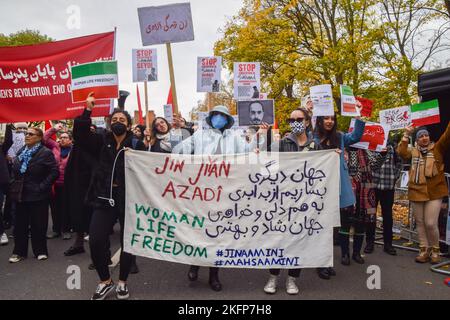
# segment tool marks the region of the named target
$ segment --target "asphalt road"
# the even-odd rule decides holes
[[[284,287],[286,272],[282,273],[279,291],[273,297],[262,292],[269,273],[265,270],[223,269],[220,273],[224,291],[217,293],[208,288],[208,272],[206,268],[201,269],[198,282],[190,283],[187,279],[187,266],[142,258],[137,259],[140,273],[129,277],[129,286],[131,299],[142,300],[273,300],[348,299],[352,300],[367,299],[421,299],[450,299],[450,288],[444,285],[445,276],[430,272],[430,265],[419,265],[414,262],[415,253],[398,249],[398,257],[387,256],[378,245],[374,254],[366,256],[366,266],[353,264],[347,268],[339,263],[340,250],[335,247],[335,256],[337,276],[328,281],[319,279],[315,270],[304,270],[298,282],[300,294],[296,296],[287,296]],[[38,261],[31,256],[31,247],[29,258],[17,264],[8,264],[8,258],[12,252],[13,243],[0,248],[0,300],[20,299],[35,300],[88,300],[95,289],[98,280],[96,272],[88,269],[90,259],[87,253],[68,258],[62,254],[72,243],[61,239],[48,240],[50,257],[48,261]],[[381,290],[371,290],[367,289],[367,268],[371,265],[378,265],[381,271]],[[66,286],[69,275],[67,271],[69,266],[78,266],[81,271],[81,288],[71,290]],[[112,236],[113,252],[118,249],[118,232]],[[114,280],[118,279],[118,267],[112,269]],[[113,295],[108,299],[116,299]]]

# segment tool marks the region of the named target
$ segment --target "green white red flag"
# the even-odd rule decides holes
[[[72,81],[71,85],[72,91],[72,99],[73,103],[85,101],[90,92],[95,92],[95,99],[115,99],[119,96],[118,73],[117,61],[102,61],[100,62],[89,63],[75,66],[72,67]]]
[[[417,127],[440,123],[440,118],[439,103],[437,99],[418,104],[415,104],[411,106],[412,123],[414,127]]]

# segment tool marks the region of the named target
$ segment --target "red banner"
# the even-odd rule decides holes
[[[109,33],[97,34],[78,38],[29,46],[0,47],[0,123],[10,123],[14,122],[71,119],[79,116],[84,108],[84,103],[72,104],[70,89],[71,79],[70,72],[71,66],[96,61],[112,60],[114,53],[114,31]],[[110,114],[110,99],[106,100],[98,100],[93,113],[93,117],[106,116]]]

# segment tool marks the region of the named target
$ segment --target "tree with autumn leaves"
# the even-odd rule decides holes
[[[229,20],[222,31],[223,37],[215,43],[215,54],[223,57],[225,67],[232,72],[233,62],[261,62],[261,78],[262,92],[267,92],[276,102],[277,117],[281,122],[281,129],[288,129],[284,121],[292,110],[300,105],[301,98],[308,93],[310,86],[328,83],[332,85],[337,111],[339,104],[339,84],[347,84],[353,88],[355,95],[371,99],[376,102],[372,120],[377,120],[379,110],[406,105],[417,100],[416,88],[418,74],[433,69],[441,68],[450,62],[444,60],[449,58],[450,18],[447,9],[448,1],[436,0],[245,0],[238,15]],[[344,129],[348,128],[348,118],[340,122]]]

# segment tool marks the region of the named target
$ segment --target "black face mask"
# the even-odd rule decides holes
[[[112,123],[111,128],[112,132],[117,136],[120,136],[126,133],[127,132],[127,128],[124,124],[117,122],[113,124]]]

